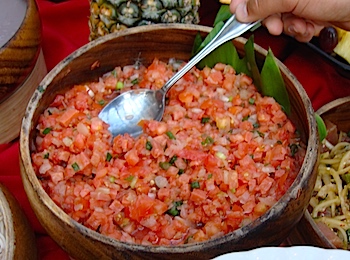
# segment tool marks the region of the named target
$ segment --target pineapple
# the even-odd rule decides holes
[[[333,51],[338,55],[344,59],[349,63],[350,63],[350,32],[339,28],[336,28],[338,35],[338,43],[336,46]]]
[[[90,34],[89,38],[92,40],[104,35],[131,27],[156,23],[178,23],[199,24],[199,16],[198,11],[200,3],[200,0],[90,0],[90,17],[89,22]]]

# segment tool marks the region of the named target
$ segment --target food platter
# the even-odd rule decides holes
[[[242,252],[236,252],[223,255],[215,258],[214,260],[228,260],[232,259],[239,260],[278,260],[282,259],[286,260],[307,259],[311,260],[328,259],[345,259],[350,257],[350,252],[345,250],[337,249],[325,249],[317,247],[307,246],[294,246],[290,247],[264,247]]]

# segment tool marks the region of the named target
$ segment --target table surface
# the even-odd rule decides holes
[[[287,36],[270,36],[265,28],[261,27],[254,32],[255,43],[266,49],[271,48],[276,57],[280,59],[302,84],[310,98],[315,111],[326,103],[338,98],[350,95],[350,80],[339,75],[335,68],[322,57],[304,44],[299,43]],[[69,54],[88,42],[89,28],[88,29],[89,6],[89,0],[70,0],[62,1],[36,0],[42,23],[43,36],[42,47],[48,71]],[[11,192],[17,199],[34,230],[36,235],[39,259],[69,259],[68,255],[49,237],[38,221],[30,206],[21,181],[19,166],[18,139],[8,144],[0,144],[0,180]],[[212,26],[215,16],[220,6],[217,0],[203,0],[200,10],[201,25]]]

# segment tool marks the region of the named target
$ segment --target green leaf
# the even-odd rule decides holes
[[[205,38],[200,45],[196,50],[194,53],[195,54],[196,54],[208,44],[216,35],[221,29],[223,27],[224,23],[223,20],[216,25],[215,26],[209,33]]]
[[[214,25],[213,25],[215,28],[215,25],[222,21],[225,21],[229,19],[232,15],[231,11],[230,13],[229,5],[221,5],[221,6],[216,16],[214,21]]]
[[[323,120],[319,115],[315,113],[315,117],[318,129],[319,137],[319,139],[321,142],[326,138],[327,134],[327,129],[325,124]]]
[[[200,47],[203,41],[202,37],[201,37],[200,33],[197,33],[195,37],[194,42],[191,53],[192,57],[193,56],[197,53],[197,51]]]
[[[228,64],[234,67],[235,67],[235,64],[238,64],[240,59],[236,49],[232,43],[233,42],[226,42],[208,55],[197,64],[198,69],[202,69],[206,66],[210,67],[210,68],[214,67],[215,64],[220,63]],[[229,53],[230,55],[227,54]]]
[[[257,66],[255,54],[254,43],[254,35],[251,35],[248,40],[244,46],[245,52],[246,61],[248,69],[250,72],[248,75],[252,77],[255,85],[260,92],[261,88],[261,78],[258,66]]]
[[[288,116],[291,112],[291,107],[289,98],[288,93],[286,89],[284,81],[279,68],[276,62],[275,56],[273,54],[271,49],[269,49],[261,72],[261,91],[263,95],[272,97],[280,104]]]

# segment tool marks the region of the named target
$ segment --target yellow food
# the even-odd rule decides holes
[[[220,0],[220,3],[225,4],[230,4],[231,0]]]
[[[350,63],[350,32],[339,28],[336,28],[338,35],[338,43],[334,49],[334,52],[338,55],[343,58],[348,62]]]

